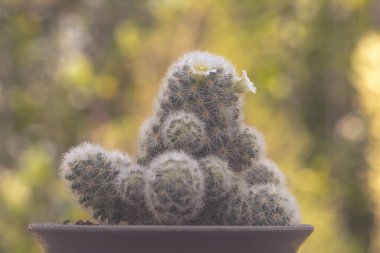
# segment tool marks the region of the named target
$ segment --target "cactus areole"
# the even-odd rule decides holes
[[[263,136],[257,129],[243,124],[242,119],[242,100],[245,92],[249,91],[256,92],[256,88],[248,77],[246,71],[242,71],[242,76],[237,75],[233,66],[222,57],[205,52],[194,51],[184,55],[171,66],[162,82],[153,115],[143,123],[138,141],[138,152],[136,160],[121,151],[109,151],[98,145],[84,143],[69,150],[64,156],[60,169],[61,178],[83,206],[92,209],[94,218],[103,224],[113,224],[124,223],[138,225],[238,225],[277,226],[296,225],[300,223],[299,207],[293,196],[287,191],[284,176],[275,163],[266,157]]]

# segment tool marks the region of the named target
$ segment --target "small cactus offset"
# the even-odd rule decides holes
[[[138,144],[137,162],[133,162],[129,156],[118,151],[108,151],[99,146],[86,143],[72,149],[66,153],[62,162],[60,173],[62,179],[77,197],[82,205],[93,209],[95,218],[102,222],[113,224],[124,222],[131,224],[156,224],[179,225],[189,224],[216,225],[290,225],[300,223],[298,203],[287,191],[284,176],[275,164],[265,157],[263,137],[259,131],[242,123],[242,97],[246,91],[256,91],[244,70],[241,77],[237,76],[233,66],[222,57],[203,52],[194,51],[186,54],[171,66],[163,81],[153,115],[145,121],[141,128]]]

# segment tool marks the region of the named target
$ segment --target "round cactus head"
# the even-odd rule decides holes
[[[146,185],[145,191],[147,202],[155,217],[158,222],[164,224],[186,224],[200,211],[203,205],[204,185],[202,174],[199,167],[198,162],[189,156],[181,152],[169,152],[160,155],[152,161],[145,175]]]
[[[250,217],[252,225],[291,225],[298,224],[300,220],[299,208],[293,196],[290,195],[284,188],[276,186],[272,184],[268,184],[264,185],[254,186],[249,188],[249,194],[248,198],[249,208],[251,213]]]
[[[200,150],[203,147],[205,134],[205,128],[204,123],[197,118],[193,113],[188,113],[181,111],[168,116],[163,125],[163,136],[165,144],[170,148],[176,150],[182,150],[192,152]]]

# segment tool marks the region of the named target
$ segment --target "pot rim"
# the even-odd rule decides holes
[[[28,230],[32,232],[37,231],[46,230],[44,231],[53,230],[65,230],[88,231],[106,231],[104,230],[113,231],[182,231],[222,231],[220,232],[226,231],[230,232],[237,231],[241,232],[244,231],[248,232],[257,231],[308,231],[313,232],[314,228],[312,225],[308,224],[291,225],[283,226],[242,226],[220,225],[100,225],[82,225],[70,224],[48,223],[37,223],[28,225]]]

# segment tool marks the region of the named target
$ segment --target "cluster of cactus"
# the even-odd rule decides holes
[[[172,65],[163,81],[153,116],[146,121],[141,128],[138,145],[137,161],[135,163],[127,154],[116,151],[108,151],[97,145],[86,143],[72,149],[64,156],[60,172],[61,176],[73,193],[79,197],[79,201],[82,205],[93,209],[95,218],[102,222],[113,224],[124,222],[131,224],[155,224],[178,225],[192,224],[207,225],[287,225],[298,224],[300,220],[297,202],[287,191],[283,175],[276,165],[265,157],[263,136],[255,129],[242,124],[242,96],[247,91],[255,89],[244,71],[242,77],[237,76],[233,66],[222,57],[198,51],[186,54]]]

